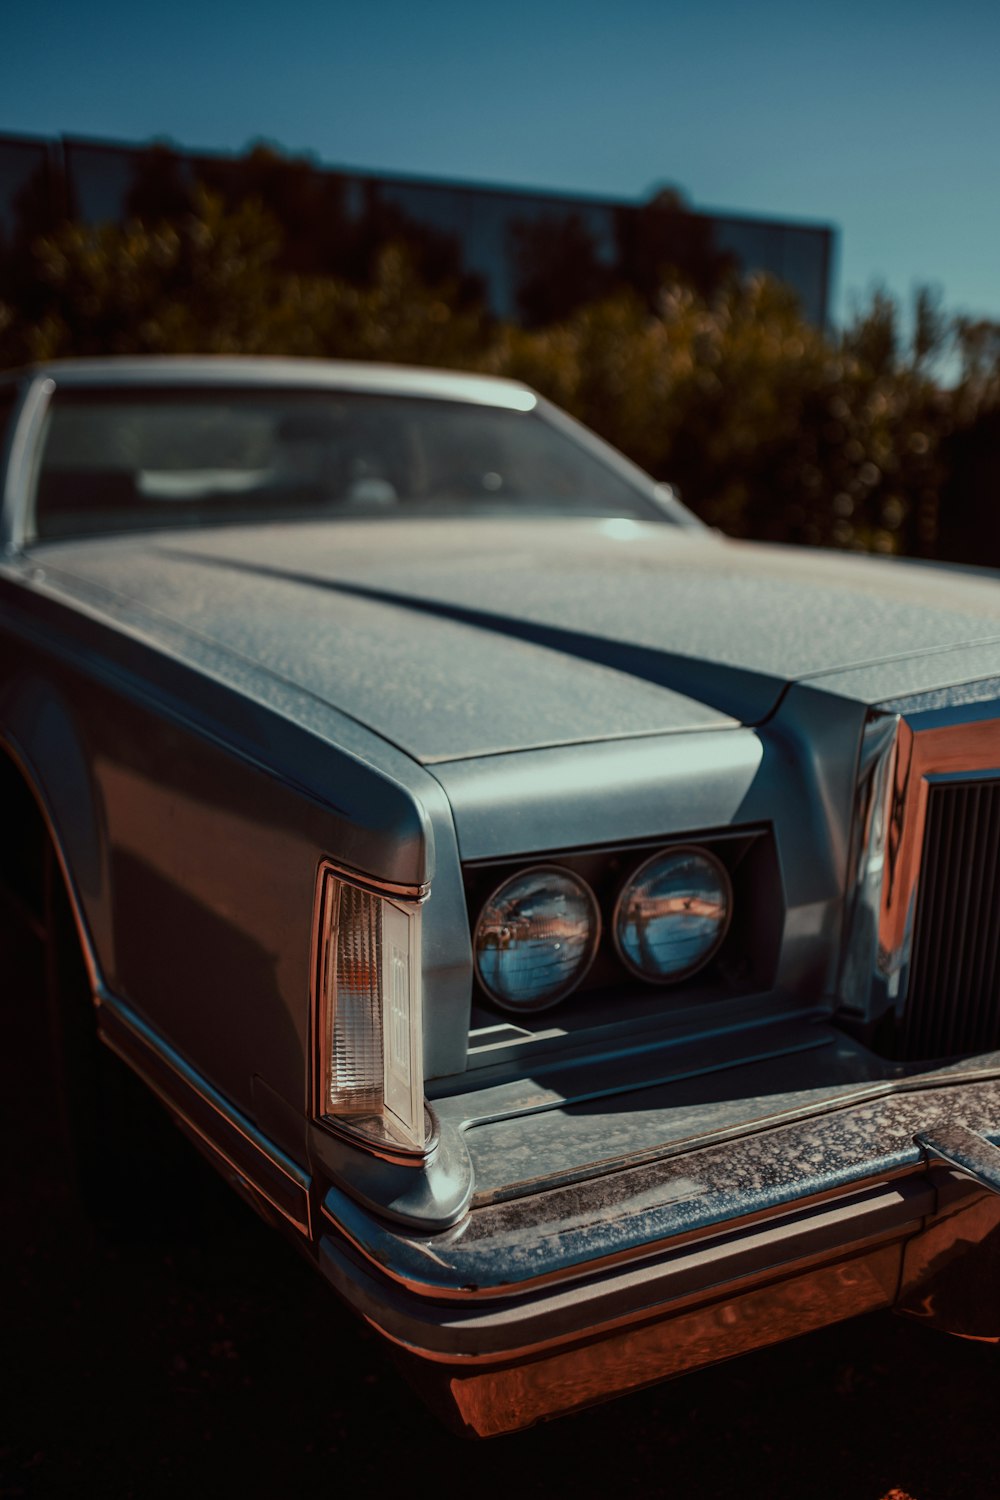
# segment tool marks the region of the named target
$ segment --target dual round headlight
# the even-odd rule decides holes
[[[562,867],[541,865],[519,872],[501,883],[483,906],[474,935],[475,966],[483,988],[504,1009],[523,1012],[541,1010],[557,1003],[579,984],[592,964],[600,940],[601,918],[597,901],[586,881]],[[732,905],[730,879],[720,860],[703,849],[683,847],[661,851],[642,863],[625,884],[613,911],[613,938],[621,961],[636,976],[652,983],[674,982],[700,969],[719,948],[728,927]]]
[[[481,911],[474,938],[475,961],[481,984],[497,1003],[508,1009],[519,1011],[539,1010],[557,1002],[578,984],[592,963],[600,936],[600,913],[594,894],[582,879],[556,866],[537,866],[506,879],[493,893]]]
[[[680,979],[702,967],[717,950],[727,932],[731,911],[731,888],[727,870],[715,856],[700,848],[679,848],[656,854],[640,866],[623,888],[615,908],[614,927],[616,947],[623,962],[636,976],[655,982]]]

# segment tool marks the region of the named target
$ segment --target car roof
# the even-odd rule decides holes
[[[50,378],[64,388],[107,388],[140,385],[164,388],[221,387],[305,388],[435,398],[525,411],[535,406],[538,399],[526,385],[505,378],[396,365],[345,361],[254,356],[139,356],[57,360],[34,366],[28,373],[35,378]]]

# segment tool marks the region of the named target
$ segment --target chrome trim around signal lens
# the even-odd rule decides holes
[[[422,904],[427,900],[430,894],[430,883],[414,884],[405,884],[389,882],[357,871],[324,858],[320,866],[320,874],[326,872],[360,889],[368,891],[374,894],[413,903]]]

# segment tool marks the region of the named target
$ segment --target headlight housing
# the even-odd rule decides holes
[[[636,976],[653,983],[664,983],[687,977],[705,965],[720,947],[728,928],[732,909],[732,893],[729,875],[720,861],[706,850],[694,846],[666,848],[642,863],[625,884],[617,901],[613,922],[614,941],[621,961]]]
[[[316,1113],[376,1143],[411,1151],[422,1151],[427,1137],[423,1090],[420,927],[420,906],[425,892],[389,893],[325,864],[320,871],[317,906],[316,1010]]]
[[[537,1011],[555,1004],[579,984],[593,961],[600,935],[600,912],[591,888],[579,877],[558,866],[539,865],[510,876],[495,889],[482,908],[473,941],[476,970],[482,986],[500,1007],[513,1012]]]

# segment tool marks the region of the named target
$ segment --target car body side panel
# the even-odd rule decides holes
[[[330,743],[330,724],[316,723],[314,706],[285,697],[282,715],[102,621],[73,611],[39,582],[11,578],[0,577],[0,700],[9,745],[49,813],[96,957],[99,978],[240,1109],[252,1115],[254,1075],[299,1115],[304,1140],[309,1075],[312,930],[316,873],[322,857],[382,880],[421,888],[433,874],[436,842],[427,806],[439,825],[444,856],[426,959],[439,1005],[456,1009],[455,1023],[432,1028],[428,1065],[442,1073],[464,1066],[468,1002],[467,933],[454,919],[461,888],[447,802],[435,781],[400,755],[397,768],[427,782],[425,797],[362,757]],[[394,762],[390,747],[380,747],[382,765]]]

